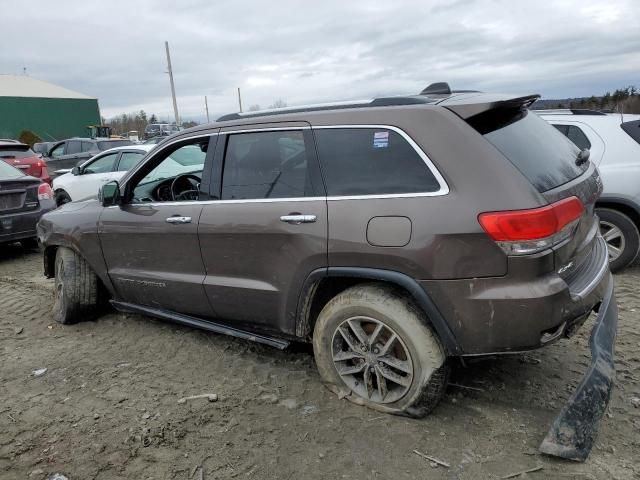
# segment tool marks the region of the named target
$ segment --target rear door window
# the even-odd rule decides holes
[[[579,166],[575,162],[581,150],[556,129],[533,112],[517,109],[495,109],[472,117],[467,121],[495,147],[541,192],[555,188],[568,182],[581,175],[589,166],[587,161]]]
[[[582,129],[577,126],[573,125],[567,125],[553,124],[553,126],[575,144],[579,148],[582,150],[591,148],[591,143]]]
[[[118,166],[118,171],[127,171],[134,167],[144,156],[144,153],[133,152],[123,152],[120,159]]]
[[[314,129],[314,134],[328,195],[333,196],[347,196],[420,193],[434,192],[440,190],[440,185],[423,159],[402,135],[392,130],[383,128],[347,128]]]
[[[90,152],[96,150],[97,150],[93,142],[82,141],[82,152]]]
[[[228,135],[222,182],[222,199],[251,199],[288,198],[313,196],[313,190],[308,172],[308,160],[303,131],[280,131],[232,134]]]
[[[76,154],[81,152],[81,141],[76,141],[72,140],[67,142],[67,147],[65,153],[66,154]]]
[[[113,153],[107,154],[95,160],[85,167],[83,173],[88,174],[105,173],[113,171],[119,152],[115,152]]]

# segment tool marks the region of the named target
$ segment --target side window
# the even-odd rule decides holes
[[[303,131],[282,131],[230,134],[227,141],[222,181],[222,199],[250,199],[287,198],[313,196],[313,191],[307,169],[307,156]]]
[[[572,125],[564,125],[554,124],[553,126],[575,144],[579,148],[582,150],[591,148],[591,143],[587,137],[584,133],[579,127]]]
[[[90,163],[89,165],[85,166],[83,170],[83,174],[90,174],[105,173],[113,171],[117,157],[120,152],[115,152],[103,156]]]
[[[97,149],[94,148],[94,144],[92,142],[88,142],[84,141],[82,143],[81,149],[82,147],[82,152],[90,152]]]
[[[65,154],[76,154],[81,152],[81,141],[72,141],[74,140],[67,142],[67,148]]]
[[[441,187],[423,159],[409,143],[397,132],[382,128],[342,128],[338,129],[315,129],[315,137],[328,195],[337,196],[418,193],[437,192]]]
[[[64,153],[65,143],[62,143],[50,151],[50,157],[55,159],[60,157],[64,155]]]
[[[579,127],[571,125],[568,130],[568,134],[567,137],[577,146],[582,150],[586,148],[587,149],[591,148],[591,143],[587,137],[584,133]]]
[[[568,125],[554,124],[553,126],[561,133],[566,136],[568,136],[568,131],[569,127]]]
[[[190,140],[186,143],[179,144],[163,150],[149,162],[148,161],[140,172],[144,176],[133,185],[133,202],[179,201],[198,200],[200,195],[200,187],[205,162],[210,141],[210,137],[205,137]]]
[[[135,152],[123,152],[120,159],[117,171],[127,171],[134,167],[139,161],[143,158],[144,154]]]

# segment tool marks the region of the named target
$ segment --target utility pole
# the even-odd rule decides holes
[[[240,87],[237,88],[238,93],[239,111],[241,114],[242,112],[242,105],[241,96]]]
[[[205,105],[206,115],[207,119],[207,123],[209,123],[210,122],[209,113],[208,107],[207,96],[204,97]]]
[[[171,63],[169,48],[168,41],[165,41],[166,54],[167,58],[168,72],[170,80],[171,91],[172,95],[173,105],[174,112],[176,125],[179,126],[180,122],[177,104],[175,90],[174,82]]]

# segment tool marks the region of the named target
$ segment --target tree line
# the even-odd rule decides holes
[[[633,85],[617,89],[613,92],[607,91],[604,95],[578,98],[553,100],[543,100],[540,105],[533,108],[548,109],[562,108],[579,109],[588,109],[612,112],[640,114],[640,92],[638,88]]]
[[[110,119],[102,118],[102,124],[110,127],[113,134],[120,135],[133,130],[137,131],[141,135],[148,124],[159,123],[172,123],[170,122],[162,121],[154,114],[148,115],[143,109],[138,112],[124,113]],[[189,128],[198,124],[198,122],[188,121],[181,124],[185,128]]]

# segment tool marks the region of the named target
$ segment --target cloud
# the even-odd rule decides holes
[[[172,108],[163,41],[169,40],[181,117],[203,119],[205,94],[212,116],[237,110],[237,86],[242,90],[244,105],[268,105],[281,98],[291,105],[399,94],[416,93],[433,81],[447,81],[458,88],[541,93],[547,98],[596,94],[640,81],[640,11],[631,0],[560,0],[552,2],[493,0],[470,0],[382,2],[371,0],[325,0],[321,2],[238,0],[138,1],[111,0],[107,9],[101,3],[80,1],[55,2],[3,0],[3,47],[0,51],[0,73],[21,73],[24,66],[31,75],[98,98],[104,116],[141,109],[170,119]]]

